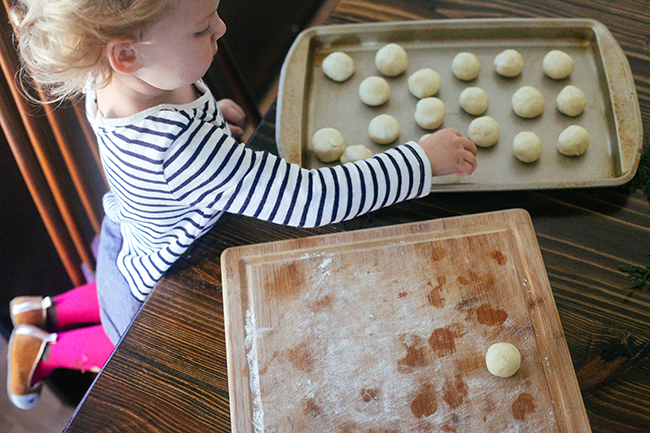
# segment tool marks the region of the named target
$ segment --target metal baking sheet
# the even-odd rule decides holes
[[[316,168],[332,165],[319,162],[308,148],[313,133],[322,127],[333,127],[341,131],[348,145],[363,144],[377,153],[410,140],[418,141],[427,132],[415,123],[413,116],[417,99],[408,92],[407,77],[420,68],[428,67],[437,71],[442,79],[442,88],[436,96],[445,103],[447,114],[442,127],[454,127],[466,134],[469,123],[475,118],[461,110],[458,100],[463,89],[472,86],[482,87],[489,95],[489,106],[486,113],[500,123],[500,141],[494,147],[478,150],[478,168],[473,175],[434,177],[433,191],[542,189],[620,185],[630,180],[636,172],[642,147],[642,125],[638,100],[629,64],[622,50],[606,27],[597,21],[585,19],[480,19],[357,24],[316,27],[301,32],[284,61],[280,82],[276,136],[279,153],[288,160],[307,168]],[[406,72],[395,78],[385,77],[391,86],[391,100],[379,107],[367,107],[358,98],[358,85],[370,75],[381,75],[374,66],[374,56],[378,49],[390,42],[399,43],[407,52],[410,62]],[[543,115],[533,119],[519,118],[511,108],[511,98],[516,89],[526,85],[536,87],[546,97]],[[579,157],[566,157],[557,152],[557,139],[561,131],[575,123],[589,130],[591,142],[587,152]],[[401,136],[393,143],[384,146],[373,143],[368,136],[367,128],[371,118],[384,113],[393,115],[401,123]],[[322,72],[322,60],[333,51],[347,52],[355,62],[355,74],[341,84],[330,80]],[[543,151],[539,160],[531,164],[521,163],[512,153],[512,139],[521,131],[533,131],[543,141]],[[545,76],[541,67],[544,56],[552,49],[560,49],[572,56],[576,64],[571,76],[563,80],[554,80]],[[583,113],[575,118],[563,115],[556,108],[556,95],[569,83],[578,87],[587,95],[588,103]],[[498,53],[509,48],[518,50],[525,59],[523,74],[514,78],[504,78],[494,72],[493,60]],[[473,52],[482,63],[479,78],[469,82],[457,80],[451,72],[451,63],[455,55],[463,51]]]

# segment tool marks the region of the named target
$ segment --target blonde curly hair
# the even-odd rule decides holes
[[[57,101],[73,98],[80,95],[91,76],[95,86],[100,87],[107,85],[111,79],[112,69],[105,54],[106,45],[113,39],[134,38],[139,41],[147,29],[160,20],[170,8],[171,0],[16,0],[10,11],[10,17],[15,28],[18,42],[18,49],[23,66],[21,72],[23,76],[29,76],[40,85],[52,100]]]

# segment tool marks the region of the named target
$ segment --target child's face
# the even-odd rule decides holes
[[[139,55],[144,67],[138,71],[139,78],[156,88],[164,90],[175,90],[195,82],[201,78],[207,71],[217,50],[217,41],[225,34],[226,26],[217,13],[217,8],[220,0],[173,0],[171,11],[163,19],[148,30],[138,47]]]

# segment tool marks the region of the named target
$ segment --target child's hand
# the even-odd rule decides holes
[[[244,132],[243,128],[246,118],[244,110],[235,102],[229,99],[223,99],[218,101],[217,102],[217,106],[222,113],[231,131],[236,139],[240,139]]]
[[[419,143],[425,151],[431,163],[433,176],[438,176],[450,174],[467,175],[473,173],[477,165],[476,155],[477,151],[475,144],[471,141],[463,136],[461,132],[452,128],[447,128],[436,132]]]

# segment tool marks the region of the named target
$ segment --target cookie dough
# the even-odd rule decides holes
[[[414,117],[417,124],[424,129],[432,130],[438,128],[444,120],[446,114],[446,110],[444,104],[440,99],[433,97],[427,97],[419,100],[416,106]]]
[[[478,76],[480,69],[480,63],[478,59],[474,54],[467,52],[461,52],[455,56],[452,62],[452,71],[454,75],[457,78],[464,81],[470,81],[474,79]]]
[[[506,378],[515,374],[521,366],[521,355],[517,348],[513,344],[500,342],[490,346],[486,353],[486,365],[489,372],[495,376]]]
[[[500,75],[506,77],[514,77],[520,75],[524,66],[524,60],[522,55],[517,51],[513,49],[507,49],[497,55],[494,60],[494,67],[496,72]]]
[[[389,83],[383,78],[376,76],[371,76],[362,81],[359,87],[359,96],[362,102],[370,106],[378,106],[384,104],[390,97],[391,92]]]
[[[557,107],[560,112],[568,116],[575,117],[582,113],[587,104],[587,100],[585,95],[579,88],[572,85],[568,85],[559,93],[556,99]]]
[[[487,111],[489,99],[487,93],[482,89],[478,87],[468,87],[461,92],[459,99],[459,104],[463,110],[472,115],[480,115]]]
[[[551,78],[558,80],[566,78],[573,72],[575,65],[573,58],[565,52],[558,50],[552,50],[543,58],[542,68],[545,74]]]
[[[429,68],[422,68],[410,75],[408,81],[408,87],[411,94],[420,99],[427,97],[434,96],[440,90],[441,84],[441,77],[437,72]]]
[[[368,134],[373,141],[380,144],[387,144],[395,141],[401,132],[401,128],[399,123],[393,116],[386,114],[382,114],[372,119],[368,128]]]
[[[558,142],[558,149],[561,154],[568,156],[579,156],[584,154],[589,146],[590,142],[590,134],[586,129],[578,125],[572,125],[567,128],[559,135]]]
[[[542,143],[538,136],[532,132],[525,131],[517,134],[513,141],[513,153],[517,159],[525,163],[532,163],[540,158],[542,151]]]
[[[340,82],[345,81],[351,77],[355,70],[354,60],[347,54],[342,52],[333,52],[326,57],[323,61],[322,66],[323,73],[329,78],[335,81]]]
[[[467,137],[477,146],[482,147],[490,147],[494,145],[498,142],[500,134],[500,129],[498,124],[491,116],[484,116],[475,119],[469,124]]]
[[[328,127],[319,130],[313,135],[312,142],[312,150],[318,159],[324,162],[332,162],[339,159],[345,150],[345,141],[341,133],[336,129]]]
[[[512,107],[517,115],[524,118],[533,118],[542,114],[544,109],[545,101],[544,96],[535,88],[531,86],[524,86],[517,90],[511,99]]]
[[[346,148],[343,154],[340,158],[340,162],[343,164],[350,162],[354,162],[359,160],[363,160],[369,158],[373,156],[373,152],[368,148],[362,145],[353,145]]]
[[[377,68],[383,75],[391,77],[399,75],[406,70],[408,63],[408,57],[406,52],[399,44],[391,43],[377,50],[375,58],[375,64]]]

